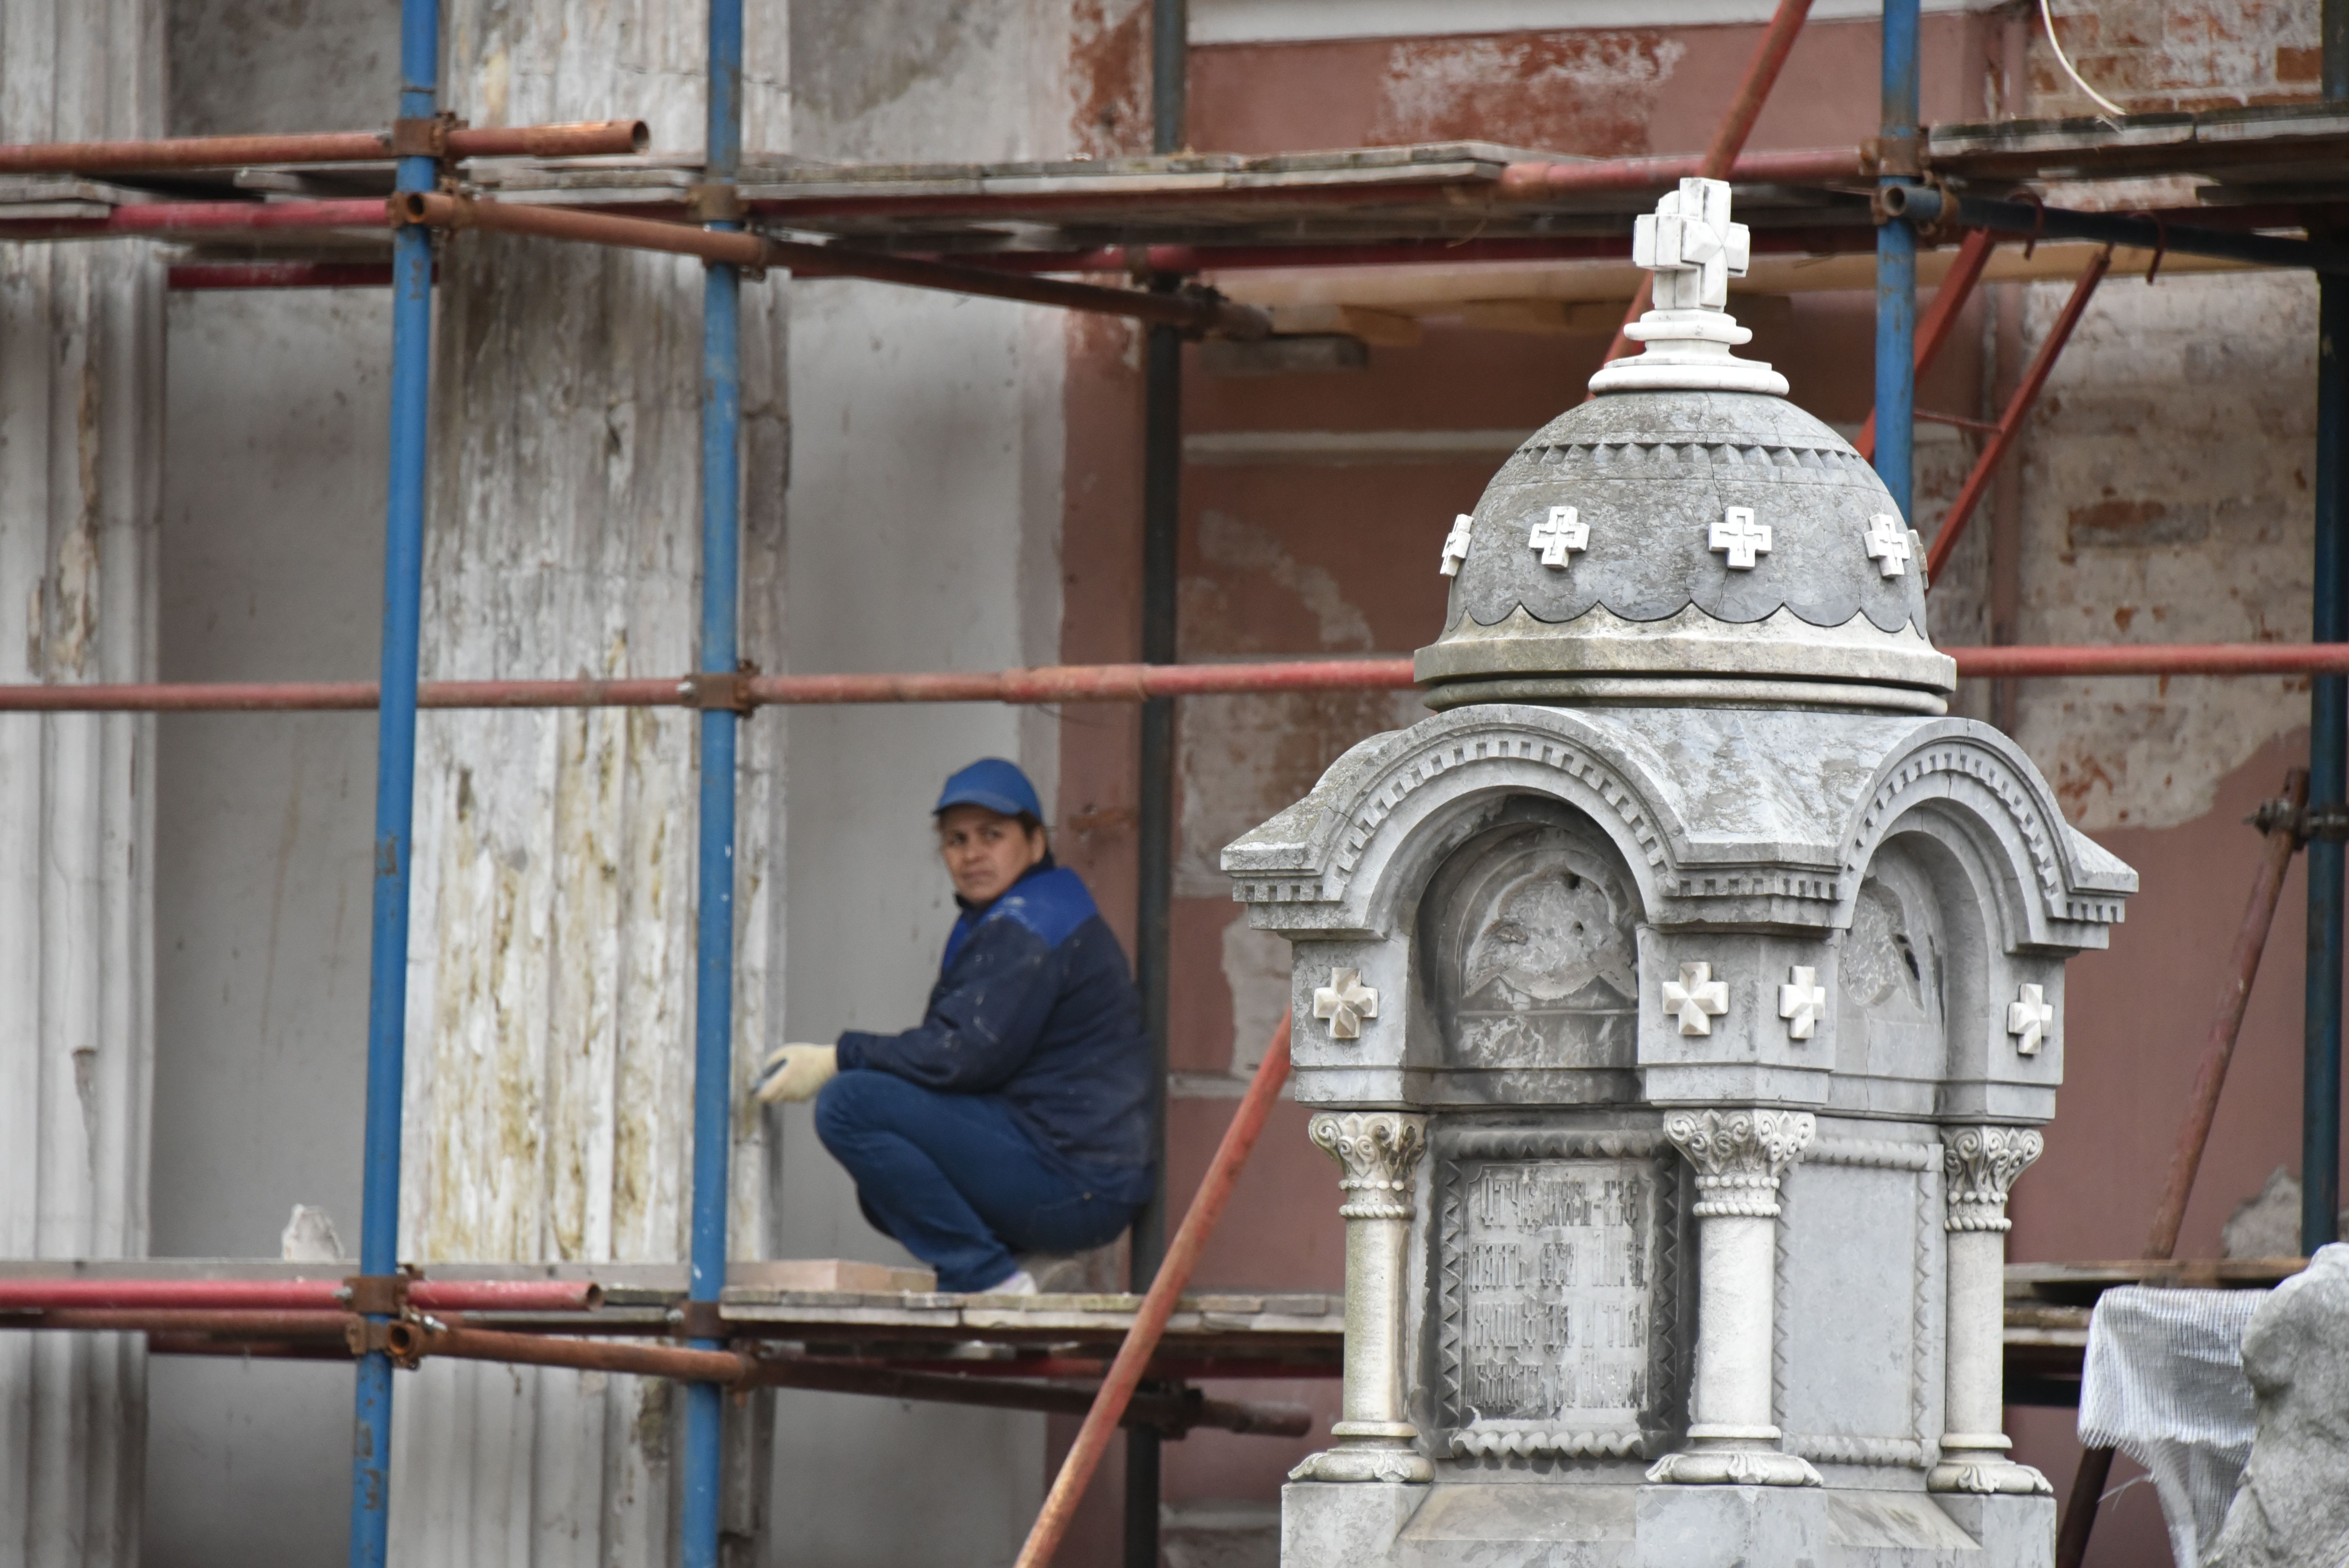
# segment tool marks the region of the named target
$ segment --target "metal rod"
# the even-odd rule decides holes
[[[1807,17],[1811,0],[1779,0],[1771,19],[1695,172],[1696,177],[1717,180],[1728,178]],[[1652,301],[1652,273],[1641,273],[1623,320],[1601,361],[1611,362],[1631,352],[1628,330],[1647,312]]]
[[[70,1308],[146,1309],[228,1309],[263,1311],[348,1311],[351,1295],[346,1280],[244,1280],[41,1278],[0,1278],[0,1310],[56,1310]],[[409,1304],[424,1311],[472,1311],[588,1312],[601,1306],[602,1286],[589,1282],[538,1281],[444,1281],[416,1278],[406,1286]]]
[[[361,1274],[388,1276],[397,1268],[418,678],[429,392],[432,255],[428,232],[405,227],[393,234],[395,274],[383,615],[381,637],[360,1257]],[[357,1368],[348,1559],[352,1568],[385,1568],[388,1553],[393,1390],[391,1360],[379,1348],[361,1356]],[[437,112],[440,26],[439,0],[400,0],[400,119],[427,120]],[[403,192],[426,192],[438,181],[439,165],[429,156],[399,159],[395,189]]]
[[[1181,1225],[1017,1559],[1017,1568],[1042,1568],[1051,1561],[1142,1374],[1152,1358],[1177,1300],[1220,1216],[1288,1074],[1291,1019],[1285,1015],[1194,1196]]]
[[[723,1341],[708,1336],[727,1272],[733,1059],[734,911],[739,713],[715,706],[699,713],[693,1142],[688,1319],[704,1331],[690,1340],[693,1353],[719,1353]],[[740,270],[732,261],[712,257],[704,278],[700,416],[701,598],[697,670],[705,676],[730,677],[738,671],[740,577]],[[695,1381],[687,1390],[679,1540],[684,1568],[718,1568],[720,1552],[723,1401],[717,1384]],[[709,0],[705,181],[730,189],[740,172],[743,0]],[[740,223],[719,220],[709,226],[711,237],[738,242]]]
[[[0,1330],[31,1330],[163,1333],[232,1340],[236,1337],[280,1339],[310,1338],[343,1343],[351,1315],[345,1309],[307,1310],[249,1309],[205,1310],[69,1306],[45,1310],[20,1319],[0,1317]]]
[[[421,193],[396,200],[407,222],[440,227],[469,228],[689,255],[745,268],[789,270],[794,276],[855,278],[1130,317],[1194,334],[1259,338],[1269,332],[1269,321],[1261,312],[1212,296],[1103,287],[900,256],[854,251],[843,246],[768,239],[719,227],[704,229],[674,222],[437,193]]]
[[[270,289],[388,287],[393,280],[393,269],[388,263],[307,262],[181,263],[166,268],[166,288],[179,292]]]
[[[1702,175],[1709,154],[1588,160],[1568,162],[1527,162],[1506,165],[1499,180],[1500,195],[1517,200],[1537,200],[1570,194],[1617,192],[1633,193],[1672,187],[1680,179]],[[1829,148],[1736,155],[1724,172],[1707,175],[1736,184],[1861,185],[1874,177],[1858,148]],[[1758,53],[1746,79],[1762,62]],[[1764,48],[1769,48],[1773,35],[1765,35]]]
[[[2324,273],[2349,271],[2349,247],[2191,223],[2172,223],[2158,216],[2083,211],[1970,195],[1957,196],[1935,187],[1903,183],[1895,190],[1889,184],[1881,201],[1887,213],[1920,225],[1948,223],[2049,241],[2084,241],[2168,253],[2208,256],[2270,267],[2312,269]]]
[[[996,703],[1044,706],[1101,702],[1141,702],[1154,697],[1278,692],[1411,689],[1416,683],[1408,658],[1364,659],[1164,665],[1126,665],[1050,666],[999,671],[805,676],[740,676],[727,683],[729,707],[917,703]],[[2328,644],[2203,644],[1949,646],[1961,679],[2193,676],[2238,676],[2349,674],[2349,646]],[[212,712],[365,710],[376,707],[377,686],[356,683],[173,683],[0,686],[0,712]],[[419,707],[446,710],[700,707],[692,680],[655,679],[435,682],[419,687]]]
[[[2145,1249],[2146,1258],[2166,1260],[2174,1256],[2180,1230],[2292,855],[2299,845],[2299,831],[2309,794],[2308,770],[2294,768],[2288,773],[2283,799],[2286,810],[2265,821],[2263,851],[2211,1023],[2171,1162]]]
[[[231,168],[260,164],[317,164],[388,160],[393,157],[394,139],[388,130],[272,135],[226,136],[107,142],[0,145],[0,174],[98,174]],[[512,128],[450,128],[444,136],[449,159],[507,156],[565,157],[639,153],[647,146],[647,127],[638,119]]]
[[[1995,434],[1988,440],[1939,526],[1928,552],[1926,570],[1929,583],[1939,579],[1976,507],[1989,489],[1998,469],[2020,436],[2023,424],[2111,263],[2112,252],[2109,246],[2097,253],[2084,272],[2001,417]]]
[[[2082,1568],[2087,1544],[2110,1472],[2114,1450],[2104,1448],[2085,1449],[2065,1502],[2056,1544],[2055,1568]]]
[[[219,233],[345,229],[381,231],[389,220],[385,201],[371,199],[233,201],[125,203],[102,218],[0,221],[0,240],[96,239],[150,234]]]
[[[1921,380],[1938,356],[1980,279],[1998,240],[1986,230],[1969,230],[1950,269],[1937,289],[1932,302],[1919,324],[1912,381]],[[1875,453],[1875,416],[1873,409],[1852,445],[1863,459],[1872,460]],[[1912,410],[1916,418],[1930,418],[1934,417]]]
[[[1919,0],[1884,0],[1882,14],[1878,199],[1889,219],[1877,227],[1877,288],[1874,381],[1875,466],[1903,522],[1913,523],[1913,416],[1915,384],[1915,338],[1916,229],[1900,221],[1890,192],[1905,190],[1917,176],[1920,154]]]

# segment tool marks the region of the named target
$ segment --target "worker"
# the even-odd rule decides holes
[[[843,1033],[834,1045],[788,1043],[769,1057],[752,1090],[761,1102],[814,1100],[818,1137],[854,1178],[867,1221],[936,1269],[942,1291],[1034,1295],[1047,1260],[1103,1245],[1121,1234],[1153,1191],[1153,1068],[1137,995],[1123,954],[1078,875],[1054,864],[1034,785],[1014,763],[988,758],[949,777],[933,811],[937,846],[960,907],[920,1025],[897,1034]]]

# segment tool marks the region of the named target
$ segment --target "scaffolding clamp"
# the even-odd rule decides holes
[[[2289,832],[2297,845],[2317,841],[2331,842],[2349,841],[2349,806],[2340,802],[2302,805],[2288,798],[2276,798],[2262,802],[2245,820],[2264,834]]]
[[[745,211],[737,184],[730,181],[704,181],[688,185],[686,206],[694,222],[705,223],[741,222]]]
[[[721,1316],[719,1303],[712,1301],[687,1300],[669,1311],[668,1320],[676,1335],[682,1338],[721,1341],[727,1337],[728,1328]]]
[[[1925,137],[1921,130],[1912,129],[1901,133],[1865,139],[1860,145],[1860,163],[1863,170],[1881,178],[1920,180],[1924,174]]]
[[[407,1311],[409,1276],[405,1271],[385,1275],[353,1275],[346,1278],[341,1295],[347,1310],[356,1315],[371,1317],[398,1317]]]
[[[449,156],[449,138],[450,131],[463,127],[467,122],[451,113],[446,111],[430,117],[398,119],[394,121],[391,133],[391,151],[395,157],[426,157],[443,162]]]
[[[702,710],[720,709],[748,714],[757,707],[750,684],[758,672],[757,667],[747,661],[734,672],[704,672],[688,675],[680,680],[678,690],[682,706]]]

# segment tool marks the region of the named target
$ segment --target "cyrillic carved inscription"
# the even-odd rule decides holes
[[[1447,1265],[1456,1269],[1456,1387],[1445,1391],[1452,1426],[1485,1421],[1526,1421],[1568,1428],[1634,1427],[1651,1402],[1651,1319],[1656,1267],[1658,1180],[1655,1164],[1644,1160],[1555,1159],[1465,1161],[1459,1171],[1459,1231]]]

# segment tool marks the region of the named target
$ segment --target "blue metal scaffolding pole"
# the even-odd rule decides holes
[[[730,1127],[733,1088],[732,1027],[737,735],[740,716],[730,708],[706,707],[699,712],[699,781],[693,1181],[688,1304],[716,1304],[724,1283],[727,1265]],[[705,273],[702,380],[700,672],[725,675],[737,669],[739,586],[740,272],[733,264],[710,263]],[[680,1552],[685,1568],[716,1568],[719,1559],[722,1393],[714,1384],[696,1383],[687,1387]],[[740,0],[709,0],[706,183],[730,189],[740,164],[742,12]],[[719,1349],[720,1341],[696,1334],[694,1346]],[[719,222],[712,228],[739,230],[739,222]]]
[[[1875,466],[1904,521],[1912,525],[1916,234],[1909,223],[1895,217],[1877,228],[1877,306],[1875,350]],[[1898,185],[1912,181],[1920,145],[1920,41],[1919,0],[1885,0],[1882,20],[1881,156],[1884,172],[1878,185]]]
[[[2302,1249],[2308,1253],[2337,1239],[2341,1146],[2342,1042],[2344,918],[2344,847],[2341,840],[2313,834],[2307,843],[2308,908],[2304,1005]],[[2349,477],[2343,469],[2349,436],[2349,365],[2340,348],[2349,329],[2349,276],[2319,274],[2318,396],[2314,490],[2313,642],[2349,641]],[[2313,816],[2337,816],[2349,791],[2349,679],[2323,676],[2312,679],[2309,810]],[[2349,99],[2349,10],[2337,0],[2326,0],[2322,8],[2323,81],[2327,100]]]
[[[394,235],[394,299],[389,480],[387,511],[362,1206],[359,1265],[362,1275],[385,1278],[397,1271],[406,998],[431,321],[431,242],[428,229],[404,225]],[[387,1559],[393,1367],[382,1350],[361,1357],[357,1367],[349,1553],[351,1568],[381,1568]],[[438,0],[401,0],[400,118],[421,121],[435,115],[440,46]],[[439,173],[433,158],[408,155],[397,164],[397,187],[403,191],[430,191]]]

